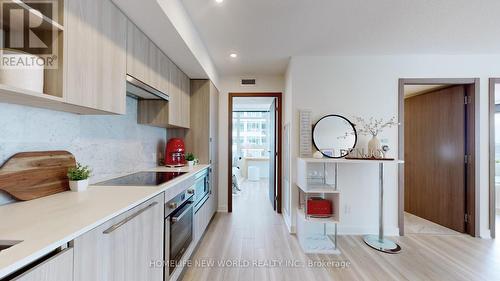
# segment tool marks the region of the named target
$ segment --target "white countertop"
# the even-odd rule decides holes
[[[159,167],[148,171],[171,171],[186,172],[188,173],[159,186],[115,186],[111,187],[101,186],[90,186],[86,192],[64,192],[34,200],[14,203],[0,207],[0,240],[22,240],[24,241],[0,252],[0,279],[25,266],[88,231],[150,199],[189,178],[198,172],[209,167],[209,165],[198,165],[191,168],[187,167],[176,168]]]

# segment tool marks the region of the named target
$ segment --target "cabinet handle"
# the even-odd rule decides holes
[[[109,234],[111,233],[122,226],[128,222],[141,214],[147,210],[158,204],[158,202],[153,202],[146,207],[142,209],[127,217],[121,221],[113,225],[107,229],[103,231],[103,234]]]

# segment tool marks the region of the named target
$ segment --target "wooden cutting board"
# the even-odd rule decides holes
[[[6,192],[16,199],[24,201],[42,197],[69,190],[69,181],[67,177],[67,172],[69,167],[76,167],[75,157],[69,152],[65,151],[42,151],[40,152],[25,152],[16,154],[9,158],[0,169],[0,189]]]

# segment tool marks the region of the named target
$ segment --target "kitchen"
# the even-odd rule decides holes
[[[2,19],[4,58],[38,61],[34,66],[3,65],[0,76],[0,110],[2,130],[0,186],[0,280],[178,280],[188,259],[196,248],[216,212],[218,204],[217,155],[218,90],[206,75],[197,75],[183,62],[177,64],[110,0],[79,1],[75,0],[38,2],[13,0],[1,2],[3,10],[10,10]],[[77,187],[71,192],[67,174],[78,162],[92,170],[88,188]],[[13,48],[22,32],[32,32],[48,49],[41,51],[32,45],[32,38],[22,47]],[[189,153],[198,163],[187,163]]]
[[[498,1],[431,1],[388,0],[383,4],[368,1],[168,0],[0,0],[0,211],[0,280],[54,281],[149,280],[157,281],[246,280],[498,280],[500,248],[494,237],[495,195],[493,172],[488,170],[488,135],[495,136],[486,112],[495,108],[486,101],[500,75],[500,37],[492,36],[500,22]],[[405,216],[404,173],[423,163],[405,156],[404,118],[411,112],[403,105],[405,86],[453,85],[464,84],[467,91],[455,93],[454,107],[467,113],[470,140],[464,153],[456,148],[425,156],[431,163],[454,152],[457,166],[467,169],[467,189],[449,185],[467,193],[467,201],[454,196],[456,205],[468,207],[453,216],[469,233],[443,233],[430,221],[413,222]],[[265,109],[276,118],[268,125],[238,124],[234,102],[241,98],[272,96],[273,100]],[[259,155],[237,155],[245,143],[259,145]],[[450,132],[450,122],[441,118],[444,125],[437,135],[427,134],[432,141]],[[251,128],[248,140],[232,138]],[[433,180],[443,177],[426,173],[418,179]],[[441,213],[447,213],[446,201],[439,201]],[[441,106],[436,112],[450,117]],[[269,159],[269,167],[260,165]]]

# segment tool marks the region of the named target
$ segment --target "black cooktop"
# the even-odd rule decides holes
[[[139,172],[133,174],[113,179],[95,184],[99,186],[155,186],[160,185],[186,173],[184,172]]]

